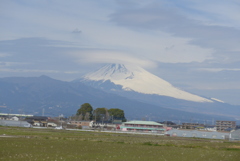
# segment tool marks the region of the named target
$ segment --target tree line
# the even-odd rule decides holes
[[[97,121],[110,121],[117,120],[126,121],[125,114],[124,116],[124,111],[120,109],[116,108],[114,108],[108,109],[104,107],[100,108],[96,108],[94,111],[92,107],[89,103],[85,103],[83,104],[82,104],[78,110],[77,109],[76,115],[71,117],[72,120],[76,120],[81,121],[83,120],[88,121],[92,120]]]

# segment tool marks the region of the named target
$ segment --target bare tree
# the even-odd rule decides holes
[[[90,119],[90,114],[91,113],[87,112],[84,118],[85,121],[89,121]]]
[[[108,121],[110,116],[109,117],[109,113],[107,109],[106,108],[105,121]]]
[[[83,115],[81,113],[78,117],[77,121],[82,121],[83,119]]]

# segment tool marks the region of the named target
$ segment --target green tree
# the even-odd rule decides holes
[[[88,103],[85,103],[81,105],[81,106],[77,111],[76,115],[82,115],[82,119],[84,120],[86,115],[86,113],[88,118],[86,119],[91,120],[92,118],[92,114],[93,110],[92,106]],[[90,114],[87,114],[88,113]]]
[[[118,119],[123,121],[124,123],[126,121],[125,114],[124,116],[124,111],[120,109],[116,108],[112,108],[108,110],[109,115],[111,119]]]

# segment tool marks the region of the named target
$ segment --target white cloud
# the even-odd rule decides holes
[[[23,65],[29,64],[31,63],[21,62],[7,62],[9,61],[3,62],[4,61],[0,62],[0,67],[9,67]]]
[[[201,71],[214,72],[228,71],[240,71],[240,68],[199,68],[195,70]]]
[[[140,57],[162,62],[170,62],[174,63],[179,62],[203,61],[211,57],[212,49],[205,49],[198,46],[189,44],[190,38],[179,38],[173,35],[159,31],[151,31],[147,30],[143,31],[139,30],[133,30],[114,25],[113,23],[108,21],[111,13],[116,12],[113,10],[119,6],[109,1],[103,1],[104,5],[96,1],[91,2],[77,1],[70,2],[66,4],[63,0],[57,3],[51,4],[53,2],[29,2],[25,5],[9,2],[9,6],[13,8],[12,12],[6,9],[5,11],[9,18],[15,20],[4,22],[14,27],[10,31],[7,27],[5,29],[9,35],[4,37],[8,37],[14,33],[14,35],[37,37],[45,37],[51,39],[75,42],[80,45],[86,47],[115,50],[125,50],[134,57]],[[134,15],[125,14],[126,18],[130,17],[131,20],[148,22],[160,17],[159,15],[149,14],[145,12],[141,12]],[[135,0],[134,4],[138,7],[146,7],[146,5],[151,5],[152,1],[146,3],[143,1],[139,2]],[[77,28],[82,32],[79,34],[72,34],[72,31]],[[174,45],[174,48],[167,51],[165,49]],[[108,7],[109,3],[113,8]]]
[[[206,0],[196,1],[192,1],[188,0],[185,4],[189,9],[186,13],[188,16],[194,19],[198,19],[204,22],[206,22],[206,25],[218,25],[222,26],[235,27],[239,28],[240,26],[240,17],[238,16],[240,11],[240,4],[238,0],[221,1],[217,0],[208,1]],[[190,12],[194,10],[196,11],[194,12]]]
[[[0,72],[4,72],[19,73],[56,73],[71,74],[77,74],[82,72],[76,71],[66,71],[50,70],[46,70],[30,69],[14,69],[6,68],[2,68],[1,67]]]
[[[81,50],[69,53],[67,54],[74,56],[77,62],[82,63],[88,64],[89,63],[111,63],[130,64],[135,64],[147,68],[156,67],[156,65],[154,62],[143,57],[134,57],[134,56],[124,52],[111,50],[97,49],[90,49],[86,50]]]
[[[7,57],[11,55],[8,53],[4,53],[0,52],[0,57]]]
[[[59,71],[49,70],[41,70],[27,69],[13,69],[7,68],[3,68],[1,69],[0,70],[2,72],[6,72],[21,73],[27,73],[32,72],[37,73],[35,72],[40,73],[59,73]]]
[[[216,27],[217,21],[223,20],[216,18],[224,16],[228,20],[239,12],[238,8],[233,1],[227,2],[219,2],[215,1],[209,2],[183,0],[171,2],[164,0],[158,1],[152,0],[147,2],[143,1],[128,1],[123,3],[122,1],[102,1],[101,3],[97,1],[72,1],[67,3],[63,1],[54,2],[46,1],[18,3],[11,1],[3,3],[4,7],[3,12],[5,16],[1,24],[4,30],[2,39],[12,37],[9,35],[45,37],[51,39],[70,41],[85,47],[115,50],[113,51],[125,50],[128,56],[137,57],[162,62],[169,62],[173,63],[182,62],[190,62],[194,61],[201,62],[207,59],[213,59],[220,57],[219,62],[225,55],[229,61],[235,61],[239,54],[235,54],[233,58],[228,52],[240,52],[240,49],[238,44],[240,31],[236,29],[220,25]],[[78,34],[72,34],[73,29],[77,29],[82,32]],[[204,22],[209,20],[216,25],[210,26]],[[234,26],[233,20],[231,20],[230,26]],[[198,16],[203,16],[199,20]],[[218,10],[212,6],[218,7]],[[228,12],[220,12],[223,10]],[[112,21],[108,21],[110,17]],[[109,17],[110,13],[113,16]]]
[[[240,48],[238,42],[240,42],[240,30],[237,28],[233,28],[236,26],[234,23],[230,23],[230,25],[216,25],[214,17],[212,21],[215,25],[206,24],[206,22],[202,20],[196,19],[192,16],[187,16],[192,13],[196,15],[198,11],[191,8],[189,4],[186,3],[187,8],[184,8],[185,3],[181,4],[181,2],[175,2],[178,4],[171,3],[171,5],[163,5],[156,2],[151,4],[130,10],[128,8],[116,11],[111,17],[111,21],[118,25],[134,30],[142,30],[146,32],[151,31],[153,32],[160,31],[172,34],[172,39],[177,39],[175,38],[180,37],[188,39],[188,45],[183,46],[187,50],[193,46],[190,45],[194,45],[199,47],[199,49],[204,49],[212,50],[211,54],[211,58],[214,59],[216,57],[224,55],[224,56],[228,57],[228,61],[236,62],[236,59],[228,55],[231,52],[238,52],[238,57],[240,57]],[[210,14],[202,10],[201,15],[208,17]],[[240,12],[240,7],[239,10],[235,10],[239,16]],[[193,6],[197,5],[197,4],[201,2],[196,3],[192,2]],[[225,8],[224,2],[220,7]],[[213,2],[209,4],[213,6]],[[184,55],[184,52],[183,52],[179,53]],[[178,55],[175,52],[174,56]]]

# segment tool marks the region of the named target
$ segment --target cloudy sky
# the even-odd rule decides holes
[[[234,0],[165,0],[68,0],[0,0],[0,77],[19,76],[35,76],[46,75],[56,79],[68,81],[73,80],[100,67],[105,63],[129,63],[138,65],[178,87],[187,91],[204,96],[218,98],[228,103],[240,105],[240,0]]]

